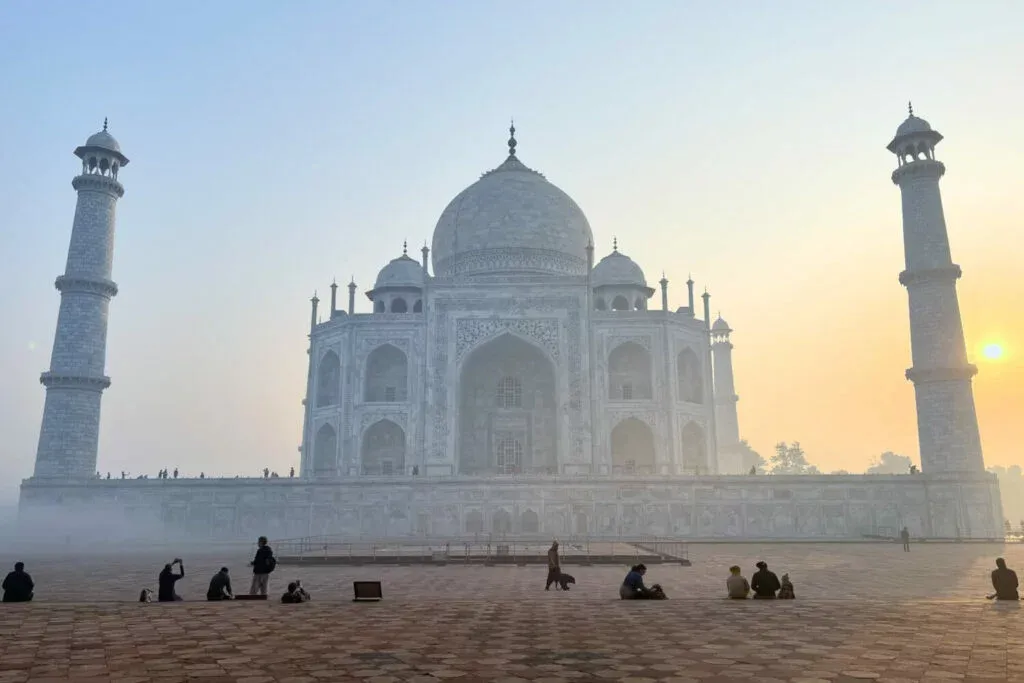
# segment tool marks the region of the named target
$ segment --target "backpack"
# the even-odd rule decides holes
[[[272,573],[276,568],[277,561],[275,556],[272,553],[266,560],[266,568],[268,573]]]

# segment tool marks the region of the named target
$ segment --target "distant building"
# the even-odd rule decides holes
[[[903,193],[907,269],[899,276],[910,296],[913,366],[907,373],[917,393],[922,475],[750,476],[736,456],[739,439],[729,325],[720,317],[711,324],[709,295],[704,292],[701,318],[695,316],[693,281],[687,281],[687,307],[668,311],[668,280],[660,279],[661,306],[648,306],[655,294],[640,267],[617,248],[596,263],[589,221],[571,198],[518,159],[513,128],[506,160],[458,195],[441,214],[429,249],[424,245],[420,262],[403,253],[384,266],[368,295],[371,311],[356,313],[356,283],[348,283],[348,310],[338,308],[336,283],[325,320],[313,296],[300,478],[104,480],[95,478],[100,397],[111,382],[104,374],[107,305],[117,290],[111,279],[115,203],[123,193],[117,171],[129,162],[105,128],[76,150],[84,166],[73,182],[79,194],[66,271],[56,282],[62,296],[51,367],[40,379],[47,390],[35,475],[22,484],[21,513],[59,515],[70,528],[111,514],[136,526],[228,538],[262,533],[293,536],[336,533],[354,537],[496,534],[789,538],[894,536],[906,525],[915,537],[994,538],[1004,533],[996,478],[984,471],[964,343],[955,289],[960,269],[952,263],[937,183],[945,168],[933,155],[940,135],[911,113],[888,147],[899,159],[893,178]]]

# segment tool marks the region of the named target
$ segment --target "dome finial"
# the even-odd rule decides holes
[[[103,127],[103,131],[106,132],[107,132],[108,126],[108,121],[107,117],[104,118]]]
[[[515,138],[515,134],[514,119],[510,119],[510,126],[509,130],[510,134],[510,137],[508,141],[509,152],[509,156],[515,156],[516,150],[517,142]]]
[[[403,256],[407,255],[407,240],[403,240]]]
[[[616,253],[618,252],[617,241],[617,237],[613,235],[613,252]]]
[[[908,101],[908,113],[909,117],[914,117],[914,114],[912,105],[912,101]]]

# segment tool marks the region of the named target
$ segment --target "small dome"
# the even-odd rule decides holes
[[[375,289],[390,287],[423,288],[423,270],[422,265],[403,253],[403,255],[390,261],[378,274],[375,285]]]
[[[929,122],[912,114],[897,128],[896,137],[915,133],[930,132],[932,129]]]
[[[632,259],[616,249],[595,265],[592,274],[592,283],[595,287],[600,286],[619,285],[647,287],[643,271]]]
[[[105,129],[92,135],[87,139],[85,147],[98,147],[120,153],[121,151],[119,144],[113,136]]]
[[[731,329],[727,322],[719,315],[712,325],[712,331],[717,332],[730,332]]]

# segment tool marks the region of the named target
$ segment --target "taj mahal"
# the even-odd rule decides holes
[[[905,375],[915,386],[922,472],[914,475],[750,475],[742,463],[730,326],[720,316],[713,320],[706,289],[697,308],[693,278],[686,281],[688,306],[669,311],[667,279],[650,285],[643,269],[613,242],[611,252],[599,257],[587,217],[570,196],[521,160],[512,126],[504,160],[448,202],[418,260],[405,248],[382,268],[360,307],[355,282],[347,284],[347,305],[339,305],[337,284],[331,284],[329,304],[311,299],[307,383],[298,478],[105,480],[96,478],[101,397],[112,381],[105,375],[107,310],[118,288],[111,279],[116,204],[125,191],[118,177],[129,161],[106,126],[75,150],[82,172],[72,180],[78,199],[65,273],[55,281],[61,301],[50,369],[41,376],[46,396],[34,475],[22,482],[21,511],[62,511],[70,519],[96,512],[150,525],[219,537],[343,535],[362,538],[407,537],[452,538],[471,534],[711,537],[776,539],[890,536],[906,525],[914,536],[933,538],[1001,538],[1002,512],[995,476],[985,473],[971,383],[976,370],[968,363],[955,287],[961,271],[951,258],[938,183],[946,168],[934,155],[942,136],[911,111],[887,147],[897,161],[891,180],[901,189],[906,268],[898,278],[909,294],[913,365]]]

